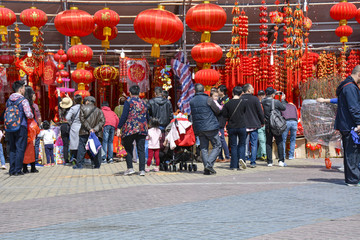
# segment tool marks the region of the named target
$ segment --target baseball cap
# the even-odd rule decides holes
[[[265,93],[266,91],[266,95],[271,95],[275,93],[276,92],[278,92],[272,87],[268,87],[267,89],[266,87]]]
[[[265,91],[263,90],[259,90],[257,94],[258,96],[265,95]]]

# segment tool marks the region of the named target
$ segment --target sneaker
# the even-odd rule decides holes
[[[114,163],[113,159],[112,158],[110,159],[109,159],[108,163],[111,163],[109,164]]]
[[[217,157],[216,162],[220,162],[224,161],[224,159],[220,159],[218,158]]]
[[[271,163],[270,163],[266,166],[271,167],[274,165]]]
[[[46,164],[43,166],[47,167],[51,165],[50,164]]]
[[[295,158],[293,157],[289,157],[289,160],[293,160]]]
[[[83,166],[81,165],[75,165],[74,164],[73,169],[83,169]]]
[[[356,184],[353,184],[347,183],[347,186],[356,187],[360,187],[360,183]]]
[[[139,176],[145,176],[145,171],[143,170],[141,171],[140,172]]]
[[[247,168],[246,163],[245,164],[244,160],[240,159],[239,162],[242,168],[245,169]]]
[[[150,172],[150,168],[146,168],[145,171],[146,172]]]
[[[256,164],[252,164],[251,163],[250,168],[256,168]]]
[[[1,168],[2,169],[6,170],[6,168],[7,170],[6,165],[2,165]]]
[[[230,168],[231,171],[238,171],[240,169],[236,168]]]
[[[56,163],[51,163],[51,166],[54,166],[55,164]]]
[[[107,161],[106,160],[102,160],[102,164],[107,164]]]
[[[127,169],[124,173],[125,177],[127,175],[131,175],[135,173],[134,169]]]
[[[204,169],[208,170],[211,174],[216,174],[216,171],[212,168],[214,167],[207,167]]]
[[[279,161],[278,165],[280,166],[278,167],[285,167],[288,165],[282,161]]]
[[[159,172],[159,168],[158,167],[154,167],[154,172]]]

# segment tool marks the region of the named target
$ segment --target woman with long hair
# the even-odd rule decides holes
[[[34,143],[37,135],[39,134],[40,130],[37,123],[35,119],[39,119],[38,117],[34,117],[36,118],[34,119],[28,119],[28,132],[27,145],[24,156],[23,165],[23,172],[25,173],[29,173],[27,166],[29,164],[31,165],[31,169],[30,172],[34,173],[38,172],[38,171],[35,166],[35,150]],[[24,96],[29,102],[29,103],[32,113],[36,116],[35,111],[33,104],[35,93],[31,86],[27,86],[29,85],[25,86],[25,92]]]

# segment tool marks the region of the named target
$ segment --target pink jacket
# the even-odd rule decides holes
[[[105,117],[105,123],[104,127],[108,125],[112,126],[116,128],[117,128],[119,121],[119,119],[117,115],[108,107],[105,106],[101,108],[101,109]]]

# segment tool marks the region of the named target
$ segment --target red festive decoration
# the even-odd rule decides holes
[[[204,1],[204,3],[195,6],[189,9],[186,15],[186,22],[189,27],[193,30],[199,32],[203,32],[201,38],[201,42],[210,41],[211,32],[219,30],[223,27],[226,22],[227,17],[226,13],[223,8],[217,5],[213,4],[208,1]]]
[[[6,66],[4,67],[10,67],[8,66],[14,62],[14,56],[6,54],[2,54],[1,56],[0,54],[0,63],[4,65]]]
[[[352,3],[348,3],[347,0],[343,0],[340,2],[333,6],[330,10],[330,16],[335,20],[339,21],[339,27],[335,30],[336,35],[340,37],[340,42],[344,43],[348,42],[348,38],[352,33],[352,29],[350,28],[346,28],[345,26],[347,25],[347,21],[355,16],[357,12],[356,6]],[[350,34],[350,29],[351,29],[351,33]]]
[[[20,17],[20,19],[24,25],[30,27],[30,33],[33,37],[33,42],[36,42],[36,38],[39,34],[39,28],[45,25],[46,24],[48,19],[46,13],[41,10],[40,10],[35,7],[31,7],[31,8],[25,10],[21,12]]]
[[[95,37],[96,38],[102,41],[102,47],[105,48],[105,53],[106,53],[108,48],[110,47],[109,42],[109,41],[114,39],[116,38],[118,34],[118,30],[116,26],[112,27],[110,30],[110,35],[105,36],[103,35],[104,29],[104,28],[97,25],[96,24],[93,34]]]
[[[68,49],[67,54],[68,59],[73,62],[76,63],[83,63],[91,60],[93,56],[93,52],[91,48],[85,45],[82,45],[80,42],[79,44],[72,47]],[[78,64],[78,68],[81,68],[83,64]]]
[[[11,10],[2,6],[0,6],[0,35],[2,35],[2,40],[4,43],[5,39],[5,35],[7,35],[7,26],[9,26],[13,24],[16,20],[16,18],[15,13]]]
[[[79,90],[74,93],[74,95],[81,95],[83,99],[86,97],[90,96],[90,92],[84,89],[85,90]]]
[[[77,83],[79,84],[83,83],[84,84],[88,84],[94,81],[94,77],[92,73],[91,72],[84,69],[76,69],[71,75],[72,80]]]
[[[218,61],[222,58],[223,53],[222,50],[218,44],[208,42],[204,42],[199,44],[198,44],[192,48],[191,55],[194,60],[199,63],[206,63],[206,65],[202,67],[207,68],[211,67],[209,63],[214,63]]]
[[[195,82],[198,83],[199,83],[205,86],[210,86],[214,85],[219,81],[220,77],[220,76],[219,72],[213,69],[201,69],[203,70],[199,70],[195,75]]]
[[[101,80],[104,85],[109,85],[111,80],[112,80],[116,79],[119,75],[119,74],[118,70],[114,67],[107,65],[102,65],[102,66],[95,68],[93,73],[95,78],[99,80]]]
[[[92,33],[94,29],[94,20],[92,16],[88,13],[84,11],[80,10],[76,7],[72,7],[68,10],[61,12],[56,16],[54,21],[56,29],[62,34],[71,37],[71,45],[73,46],[80,42],[80,38],[88,35]]]
[[[357,9],[355,17],[355,19],[359,24],[360,22],[360,8],[358,9]]]
[[[158,9],[151,9],[143,11],[135,18],[134,24],[134,28],[136,33],[138,37],[147,42],[153,45],[152,47],[151,56],[159,58],[160,54],[160,45],[164,45],[171,44],[177,41],[181,38],[183,31],[183,24],[181,20],[174,14],[170,12],[165,10],[163,6],[159,5]]]
[[[94,36],[99,39],[102,40],[102,45],[105,49],[105,53],[107,53],[107,48],[109,48],[109,40],[114,39],[117,35],[117,30],[116,25],[119,23],[120,19],[119,15],[114,11],[109,9],[110,8],[104,8],[104,9],[97,11],[94,15],[94,20],[96,25],[97,23],[97,27],[94,31]],[[95,33],[96,31],[101,32],[102,39],[99,38],[100,33]]]

